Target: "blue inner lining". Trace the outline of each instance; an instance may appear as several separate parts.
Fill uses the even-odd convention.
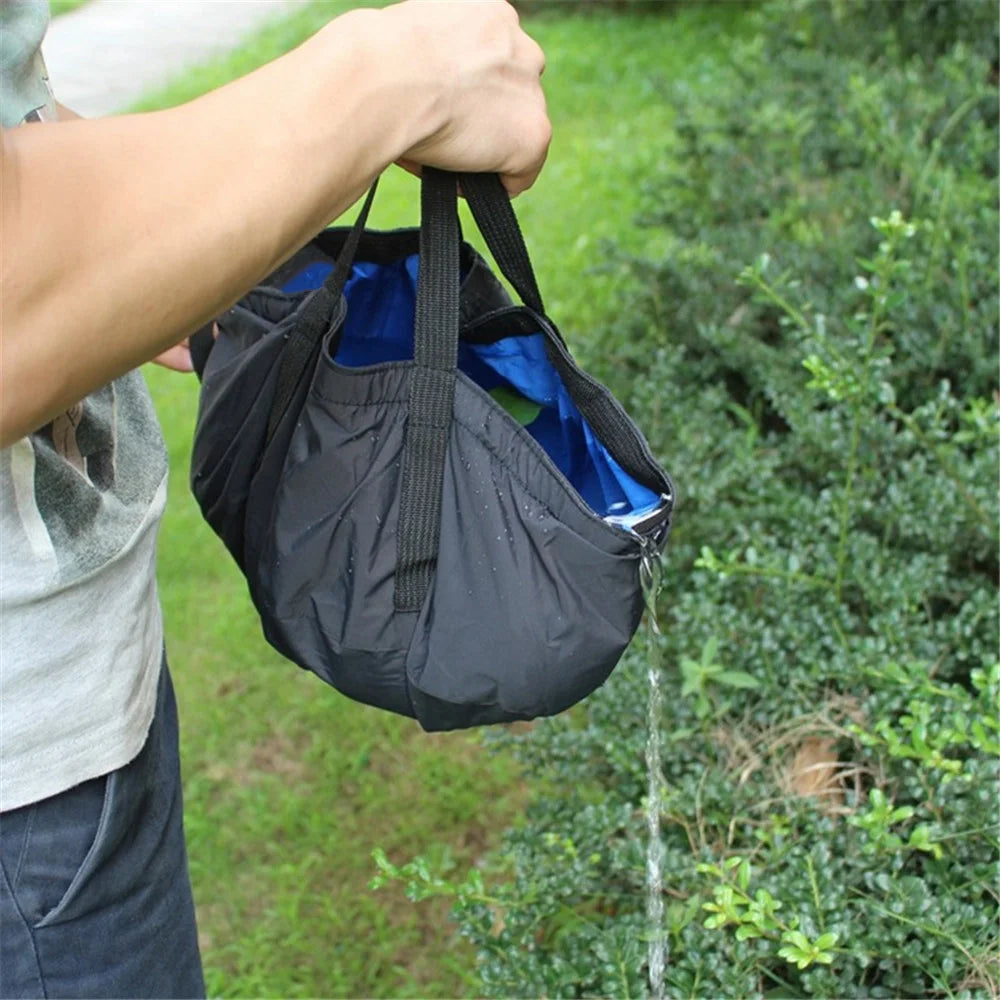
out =
[[[529,431],[589,506],[601,516],[628,516],[655,509],[661,498],[628,475],[600,443],[570,397],[546,353],[543,333],[505,338],[489,344],[459,343],[458,368],[487,392]],[[348,303],[347,319],[335,360],[346,367],[360,367],[383,362],[412,359],[418,259],[416,254],[389,264],[356,263],[343,291]],[[287,293],[317,288],[332,270],[331,265],[318,261],[297,274],[282,287]]]

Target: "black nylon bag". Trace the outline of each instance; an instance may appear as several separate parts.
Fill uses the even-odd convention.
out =
[[[461,186],[495,261],[525,304],[515,306],[487,264],[459,235],[455,175],[424,171],[421,228],[385,232],[364,231],[374,187],[353,229],[328,229],[218,320],[218,337],[202,332],[191,344],[202,385],[192,458],[191,486],[204,515],[242,568],[268,640],[282,654],[358,701],[414,717],[429,731],[555,715],[602,685],[626,648],[641,618],[640,558],[666,541],[674,489],[634,424],[606,390],[577,367],[545,312],[513,210],[496,175],[460,175]],[[636,484],[659,500],[651,513],[626,528],[590,506],[508,403],[512,392],[488,391],[457,366],[459,358],[541,344],[551,376],[582,418],[585,436]],[[350,339],[378,311],[345,299],[344,286],[365,268],[377,275],[411,265],[417,270],[411,357],[358,365],[338,361]],[[295,285],[311,268],[330,273],[316,289]]]

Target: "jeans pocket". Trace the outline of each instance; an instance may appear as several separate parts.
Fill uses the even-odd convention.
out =
[[[30,926],[37,927],[63,908],[81,881],[100,840],[101,830],[106,821],[109,776],[105,775],[85,782],[55,796],[5,814],[0,825],[0,856],[12,895],[24,919]]]

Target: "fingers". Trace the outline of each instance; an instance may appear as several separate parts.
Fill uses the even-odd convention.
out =
[[[414,176],[419,177],[421,176],[421,165],[413,160],[403,156],[395,161],[397,165]]]
[[[415,0],[396,9],[396,16],[405,16],[408,44],[400,59],[412,59],[415,38],[419,38],[419,58],[412,67],[424,79],[423,87],[439,95],[434,105],[444,113],[436,128],[404,152],[399,164],[414,173],[424,164],[458,172],[498,172],[512,197],[532,186],[545,161],[552,133],[540,80],[546,68],[543,49],[520,28],[516,10],[504,0],[474,3],[431,3]]]
[[[552,127],[547,115],[544,111],[536,120],[536,134],[533,140],[533,147],[536,151],[534,160],[527,169],[516,173],[501,174],[501,179],[509,193],[514,197],[531,187],[542,170],[547,157],[552,138]]]
[[[522,33],[523,38],[528,47],[530,54],[528,58],[534,63],[536,72],[539,79],[543,76],[546,68],[546,58],[544,52],[538,43],[528,35]]]
[[[512,137],[516,154],[527,159],[527,163],[519,168],[501,172],[501,177],[508,192],[514,197],[530,187],[535,181],[545,162],[552,137],[552,126],[548,115],[544,92],[540,83],[546,67],[546,57],[540,45],[520,29],[517,36],[519,61],[528,79],[528,90],[523,95],[518,117],[519,133]]]
[[[175,371],[187,373],[194,371],[188,340],[186,338],[183,342],[163,352],[152,359],[153,363]]]

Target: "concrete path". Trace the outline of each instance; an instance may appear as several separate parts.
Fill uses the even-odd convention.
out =
[[[56,100],[85,117],[101,116],[124,109],[147,92],[167,82],[185,69],[237,46],[241,38],[268,20],[308,1],[304,0],[92,0],[71,13],[52,19],[42,48]]]

